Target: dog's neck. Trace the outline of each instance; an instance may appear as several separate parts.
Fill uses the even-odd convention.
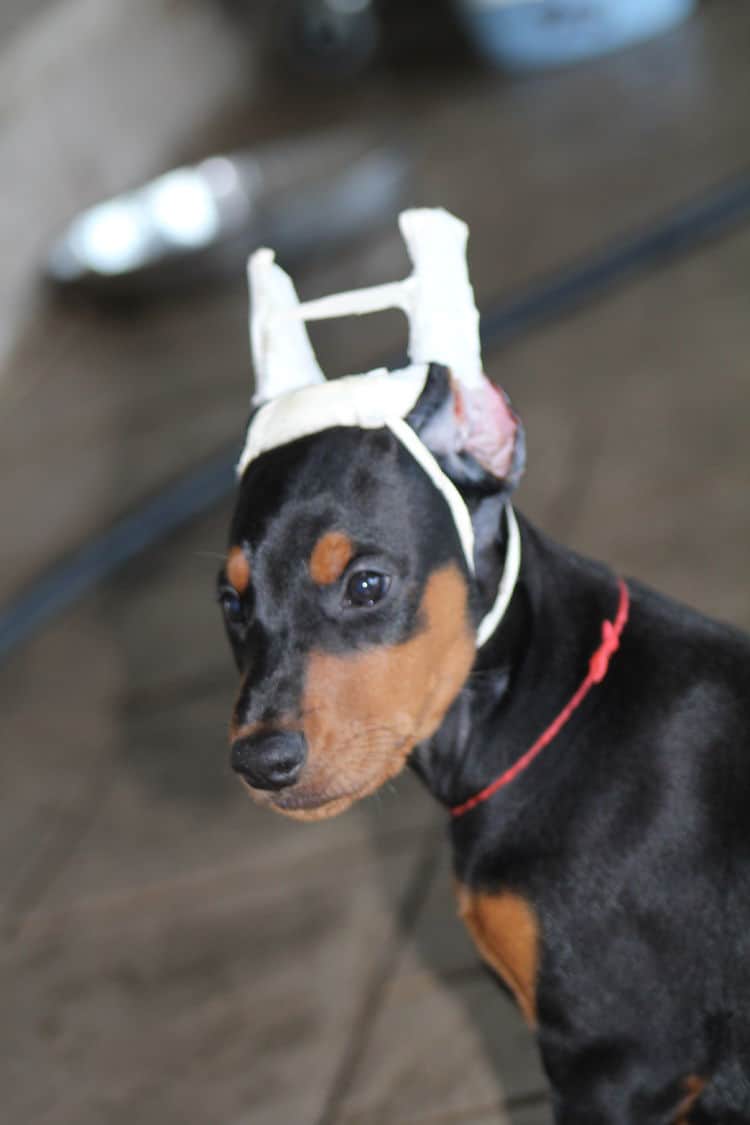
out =
[[[499,714],[513,690],[514,671],[521,665],[530,633],[531,605],[524,577],[525,561],[522,554],[521,568],[506,612],[494,633],[477,653],[477,658],[470,677],[436,733],[431,739],[417,747],[411,757],[410,764],[438,800],[449,808],[487,783],[488,754],[471,754],[478,733]],[[508,541],[508,525],[501,510],[499,521],[495,512],[494,534],[485,538],[486,545],[477,557],[475,617],[480,621],[490,609],[505,572]]]
[[[546,538],[519,515],[522,543],[522,560],[518,581],[506,614],[494,635],[480,651],[469,679],[434,737],[414,750],[410,763],[437,799],[448,808],[458,805],[486,786],[521,757],[572,694],[587,669],[589,657],[600,641],[601,621],[615,611],[618,585],[608,568],[583,559]],[[456,823],[455,831],[473,833],[479,820],[512,822],[548,763],[540,760],[531,778],[520,780]],[[501,577],[505,559],[506,536],[503,530],[483,559],[482,597],[488,601]],[[544,752],[552,760],[567,740],[563,733],[559,745]]]

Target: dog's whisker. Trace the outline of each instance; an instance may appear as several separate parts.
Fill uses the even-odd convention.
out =
[[[194,550],[190,552],[193,557],[204,559],[210,559],[225,563],[227,558],[227,554],[214,551],[202,550]]]

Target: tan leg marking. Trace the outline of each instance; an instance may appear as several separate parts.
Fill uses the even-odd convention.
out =
[[[251,573],[250,563],[242,547],[237,545],[230,548],[225,569],[227,580],[239,594],[245,593],[250,583]]]
[[[686,1077],[683,1082],[686,1092],[686,1096],[678,1109],[675,1121],[675,1125],[690,1125],[689,1120],[689,1116],[692,1108],[706,1085],[706,1080],[697,1075],[691,1074]]]
[[[344,533],[335,531],[324,534],[315,545],[309,560],[309,572],[314,582],[319,585],[329,585],[339,578],[354,555],[354,548],[352,542]]]
[[[536,1022],[536,985],[539,956],[539,929],[537,917],[531,905],[518,894],[508,891],[495,894],[473,891],[458,883],[457,894],[460,915],[468,929],[481,956],[498,974],[511,990],[522,1013],[532,1028]]]

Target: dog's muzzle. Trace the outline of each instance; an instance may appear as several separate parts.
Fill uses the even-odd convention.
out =
[[[297,781],[307,756],[307,747],[304,735],[297,731],[277,731],[260,733],[237,739],[231,746],[231,765],[252,787],[265,790],[279,790],[293,785]]]

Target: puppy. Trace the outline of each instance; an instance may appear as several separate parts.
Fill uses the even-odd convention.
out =
[[[461,363],[436,339],[434,361],[404,374],[379,373],[325,385],[316,380],[264,400],[251,418],[226,564],[219,577],[219,597],[241,681],[231,726],[232,764],[256,802],[302,822],[337,815],[410,765],[425,782],[450,821],[459,908],[480,953],[508,987],[537,1036],[559,1125],[651,1125],[750,1122],[750,678],[749,639],[554,543],[513,510],[509,500],[523,468],[523,430],[505,398],[485,381],[461,378]]]

